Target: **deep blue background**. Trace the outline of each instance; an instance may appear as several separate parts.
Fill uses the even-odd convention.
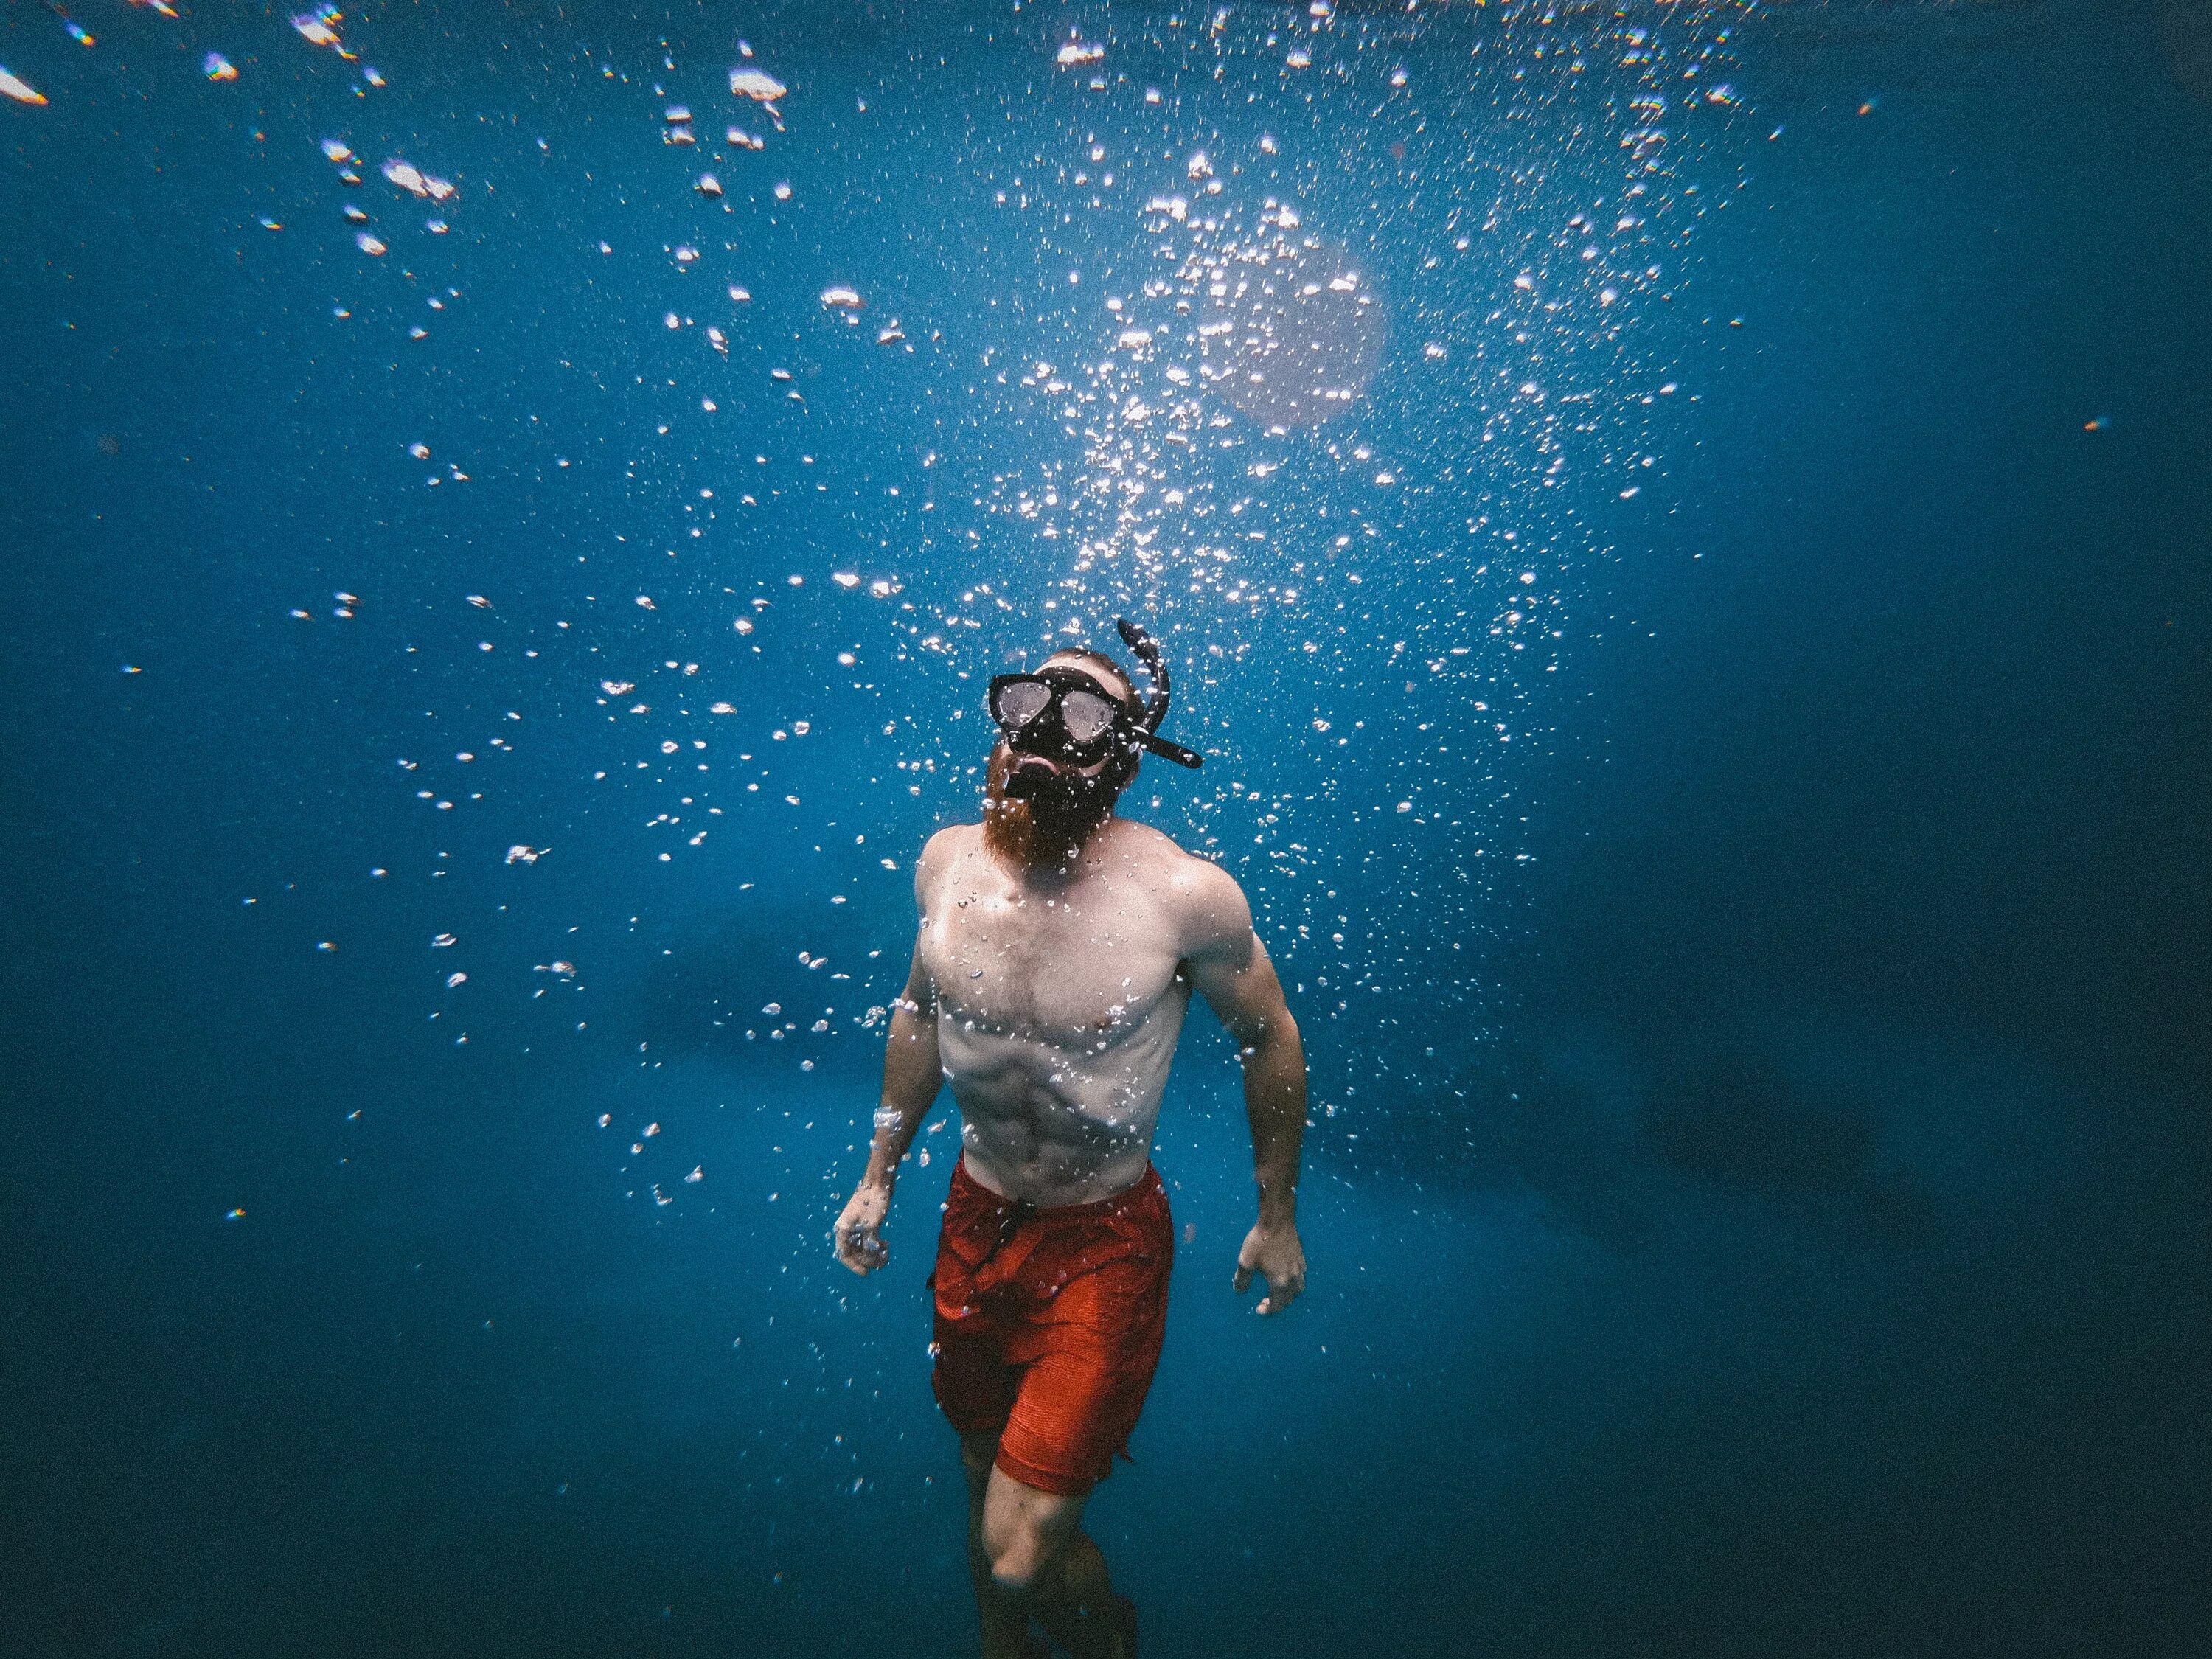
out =
[[[1305,1304],[1261,1326],[1225,1288],[1249,1200],[1231,1054],[1194,1023],[1158,1152],[1185,1223],[1170,1347],[1134,1453],[1091,1513],[1158,1654],[2184,1654],[2203,1645],[2207,1480],[2212,566],[2207,566],[2212,33],[2179,3],[2117,14],[2084,5],[1340,13],[1237,6],[1218,44],[1169,8],[379,8],[346,24],[386,90],[252,9],[88,11],[88,51],[40,8],[0,20],[0,59],[52,102],[0,107],[0,730],[3,733],[0,1638],[23,1653],[950,1653],[969,1640],[956,1461],[928,1399],[921,1279],[944,1160],[907,1175],[885,1275],[851,1281],[823,1245],[872,1099],[867,1008],[896,988],[911,923],[905,864],[929,828],[970,810],[980,673],[1042,647],[1057,593],[1087,630],[1141,606],[1185,665],[1175,726],[1208,769],[1140,782],[1130,805],[1237,871],[1289,978],[1315,1065]],[[1248,496],[1263,539],[1196,585],[1111,566],[1071,590],[1074,534],[1128,534],[1103,509],[1048,541],[1018,502],[1152,441],[1101,403],[1065,424],[1002,369],[1101,360],[1117,330],[1097,301],[1169,270],[1143,208],[1204,147],[1237,204],[1278,190],[1366,273],[1391,325],[1372,386],[1340,421],[1191,460],[1194,501]],[[1601,316],[1559,224],[1647,176],[1656,277]],[[1498,363],[1596,392],[1581,431],[1497,417],[1482,376]],[[667,101],[765,133],[769,149],[714,163],[659,140]],[[792,86],[782,135],[720,88],[739,32]],[[461,182],[441,240],[374,172],[393,153]],[[1672,103],[1666,170],[1628,173],[1629,97],[1662,83]],[[1533,597],[1559,625],[1517,655],[1486,624]],[[1051,63],[1071,27],[1108,46],[1103,88]],[[1097,139],[1123,179],[1099,210],[1068,179]],[[371,208],[392,252],[363,259],[338,201]],[[349,192],[314,144],[337,134],[368,164]],[[832,281],[868,295],[857,328],[817,302]],[[1247,603],[1232,573],[1306,598]],[[689,188],[714,164],[730,214]]]

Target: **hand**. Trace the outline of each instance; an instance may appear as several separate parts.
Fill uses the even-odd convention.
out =
[[[888,1259],[888,1248],[880,1237],[892,1194],[888,1185],[878,1185],[864,1180],[856,1188],[835,1224],[833,1237],[836,1259],[854,1273],[864,1276],[885,1264]]]
[[[1304,1291],[1305,1275],[1305,1257],[1294,1221],[1255,1224],[1249,1232],[1239,1252],[1232,1289],[1240,1295],[1247,1290],[1255,1273],[1266,1279],[1267,1291],[1257,1304],[1256,1311],[1264,1316],[1280,1312]]]

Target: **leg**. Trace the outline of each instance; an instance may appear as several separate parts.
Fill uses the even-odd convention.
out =
[[[1001,1272],[1025,1272],[978,1296],[967,1254],[943,1246],[934,1279],[938,1355],[932,1383],[948,1419],[961,1431],[970,1498],[970,1559],[985,1659],[1049,1659],[1029,1632],[1033,1616],[1077,1659],[1135,1659],[1134,1607],[1113,1589],[1101,1551],[1079,1528],[1085,1498],[1133,1426],[1159,1354],[1174,1237],[1157,1174],[1121,1206],[1145,1232],[1073,1219]],[[944,1225],[948,1240],[955,1232],[962,1183],[957,1171]],[[968,1236],[989,1260],[990,1239],[969,1228]]]
[[[1075,1659],[1133,1659],[1133,1612],[1112,1589],[1102,1552],[1079,1527],[1086,1497],[1054,1494],[1030,1487],[994,1468],[988,1472],[981,1507],[980,1547],[984,1567],[1002,1607],[1019,1618],[1024,1629],[1032,1612]]]
[[[1036,1614],[1052,1636],[1079,1659],[1135,1659],[1135,1616],[1133,1604],[1114,1591],[1103,1552],[1087,1533],[1079,1529],[1070,1537],[1037,1594]]]
[[[984,1540],[986,1499],[999,1437],[995,1431],[962,1437],[961,1455],[969,1492],[969,1553],[972,1579],[978,1606],[982,1659],[1022,1659],[1028,1633],[1030,1613],[1026,1605],[1018,1606],[997,1585]]]

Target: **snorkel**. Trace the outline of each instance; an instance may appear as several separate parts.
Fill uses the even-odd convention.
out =
[[[1171,680],[1159,647],[1144,629],[1125,618],[1116,618],[1117,631],[1145,670],[1149,682],[1147,691],[1139,694],[1144,705],[1141,746],[1185,768],[1195,769],[1202,766],[1203,756],[1156,735],[1168,711],[1171,698]]]

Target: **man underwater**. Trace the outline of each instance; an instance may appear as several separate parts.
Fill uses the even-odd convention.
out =
[[[1254,1149],[1259,1213],[1238,1254],[1234,1289],[1265,1278],[1261,1314],[1278,1313],[1303,1291],[1305,1267],[1294,1208],[1308,1085],[1300,1036],[1239,885],[1228,873],[1112,810],[1146,750],[1193,768],[1201,758],[1158,736],[1170,688],[1157,646],[1125,621],[1119,629],[1152,682],[1143,698],[1112,659],[1086,649],[1056,652],[1034,673],[994,677],[989,703],[1000,732],[988,763],[983,819],[933,836],[915,867],[920,922],[909,979],[892,1018],[868,1166],[834,1230],[838,1259],[864,1275],[888,1258],[881,1236],[899,1164],[944,1081],[962,1110],[963,1156],[952,1176],[933,1273],[936,1398],[960,1437],[969,1492],[969,1552],[986,1659],[1035,1657],[1031,1618],[1078,1659],[1135,1659],[1135,1616],[1079,1521],[1087,1498],[1133,1429],[1159,1358],[1175,1237],[1165,1191],[1148,1158],[1167,1076],[1194,988],[1239,1042]]]

